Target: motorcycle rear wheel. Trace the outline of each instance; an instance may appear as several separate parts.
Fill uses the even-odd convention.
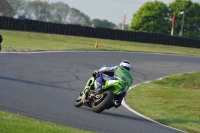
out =
[[[98,101],[99,102],[94,102],[94,104],[92,106],[92,111],[98,113],[102,112],[102,111],[108,107],[113,101],[114,97],[114,95],[112,91],[108,90],[107,92],[106,90],[103,94],[103,96],[100,102]]]

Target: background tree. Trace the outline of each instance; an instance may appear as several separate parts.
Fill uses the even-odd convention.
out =
[[[102,27],[102,21],[99,19],[93,19],[92,22],[92,26],[95,27]]]
[[[10,17],[14,16],[14,11],[11,5],[10,6],[10,2],[9,4],[6,0],[0,0],[0,14],[4,16],[10,16]]]
[[[90,26],[91,24],[91,22],[89,16],[86,15],[79,10],[74,8],[70,8],[70,11],[68,17],[68,23],[75,24],[79,24],[85,26]]]
[[[114,23],[110,22],[107,20],[93,19],[92,21],[92,25],[95,27],[99,27],[108,28],[112,28],[112,29],[116,28],[116,25]]]
[[[21,15],[25,13],[25,11],[28,1],[22,0],[6,0],[12,7],[14,11],[15,15],[14,13],[15,16],[16,14]]]
[[[110,22],[107,20],[102,20],[102,23],[103,27],[108,28],[112,28],[112,29],[116,28],[116,25],[114,23]]]
[[[122,30],[122,23],[120,23],[117,25],[117,29]],[[126,32],[129,28],[129,25],[127,24],[124,25],[124,29]]]
[[[27,7],[25,11],[25,12],[29,19],[33,19],[43,21],[47,21],[47,16],[48,14],[47,9],[49,5],[48,4],[46,1],[42,1],[36,0],[37,1],[32,1],[28,2]]]
[[[14,10],[18,16],[22,15],[25,13],[27,18],[30,19],[38,20],[43,21],[47,21],[57,23],[67,23],[78,24],[86,26],[91,26],[91,22],[90,17],[86,15],[77,9],[73,8],[71,8],[66,4],[62,2],[50,3],[46,2],[48,1],[34,0],[30,1],[24,0],[7,0],[12,6],[14,9]]]
[[[57,3],[52,3],[50,6],[50,13],[52,17],[53,20],[51,21],[56,21],[62,23],[66,23],[67,18],[69,13],[70,7],[66,4],[62,2],[55,2]]]
[[[153,1],[155,2],[148,2],[146,3],[142,6],[139,9],[133,16],[133,18],[129,28],[130,30],[135,31],[153,32],[168,33],[169,33],[171,29],[170,24],[169,15],[169,11],[167,5],[163,3],[158,1]]]
[[[191,37],[195,37],[200,38],[200,4],[199,4],[195,2],[194,3],[190,0],[174,0],[174,2],[170,3],[169,6],[170,12],[171,14],[174,13],[176,14],[175,25],[174,31],[175,35],[179,35],[180,31],[181,31],[182,21],[183,15],[182,15],[179,13],[183,11],[185,16],[184,19],[183,36]]]

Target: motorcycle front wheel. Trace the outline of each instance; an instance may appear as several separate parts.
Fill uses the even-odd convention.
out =
[[[99,98],[96,102],[95,100],[94,103],[92,106],[92,111],[98,113],[102,112],[102,111],[108,107],[113,101],[114,97],[114,95],[112,91],[108,90],[109,91],[105,91],[100,98],[100,100]]]
[[[74,106],[77,107],[81,107],[83,105],[83,101],[81,96],[78,96],[75,101]]]

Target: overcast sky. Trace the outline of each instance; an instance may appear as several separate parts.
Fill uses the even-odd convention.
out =
[[[153,0],[49,0],[51,2],[56,2],[61,1],[68,4],[71,8],[72,7],[79,9],[82,12],[89,16],[92,19],[97,18],[101,19],[105,19],[114,23],[117,24],[121,23],[123,18],[124,11],[126,11],[126,24],[130,24],[131,20],[132,20],[132,16],[142,5],[148,1],[155,1]],[[166,4],[168,4],[174,1],[175,0],[158,0],[163,2]],[[191,0],[193,1],[200,2],[200,0]]]

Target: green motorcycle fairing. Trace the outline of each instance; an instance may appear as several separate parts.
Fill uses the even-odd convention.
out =
[[[92,76],[88,81],[84,89],[84,90],[87,89],[91,89],[91,87],[94,83],[95,82],[95,78]]]
[[[82,99],[83,100],[84,100],[86,96],[86,92],[85,94],[86,89],[91,89],[92,85],[94,84],[95,78],[92,76],[88,81],[82,93],[82,97],[81,95]]]
[[[122,80],[108,80],[110,81],[106,81],[102,88],[105,89],[109,90],[108,89],[110,90],[116,95],[121,91],[125,89],[126,87],[126,82]]]
[[[101,87],[104,89],[108,89],[112,91],[115,95],[119,93],[119,92],[123,90],[127,87],[129,88],[132,83],[133,83],[133,79],[129,71],[125,69],[124,68],[119,66],[116,70],[114,76],[114,77],[118,79],[119,80],[110,80],[106,81],[104,85]],[[86,90],[87,89],[91,89],[91,88],[95,81],[95,78],[92,76],[88,81],[85,87],[83,92]],[[84,94],[83,98],[84,96],[85,98],[85,94],[83,93]]]

